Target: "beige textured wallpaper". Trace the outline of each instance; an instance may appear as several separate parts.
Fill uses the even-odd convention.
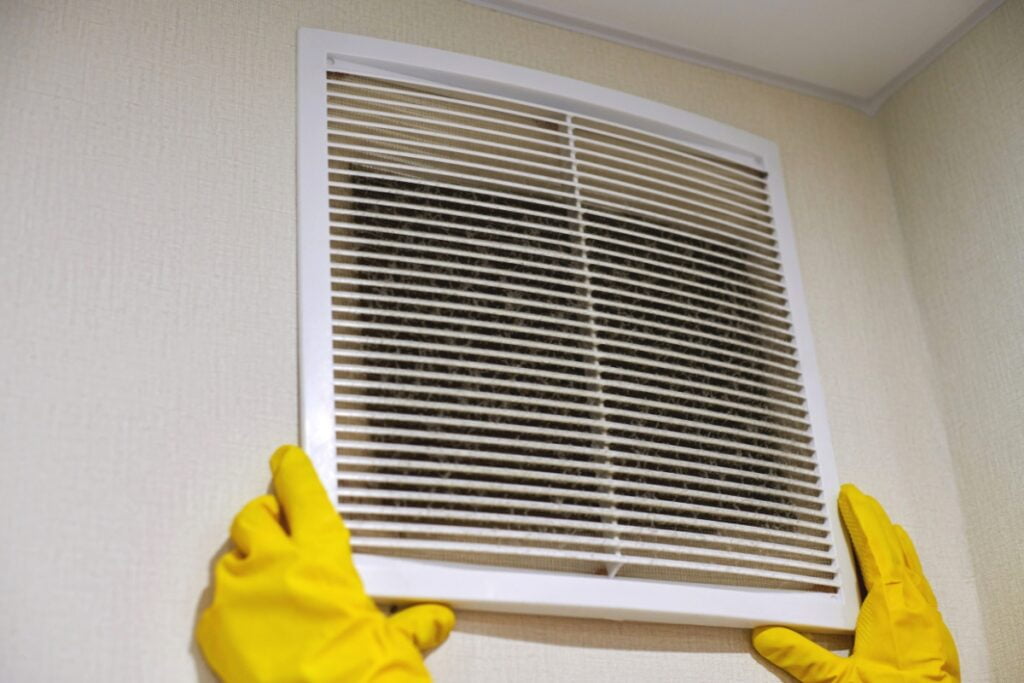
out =
[[[494,58],[597,83],[679,106],[776,140],[780,146],[841,476],[878,495],[914,536],[962,651],[967,682],[989,682],[988,657],[955,476],[906,260],[879,122],[846,108],[449,0],[272,0],[88,1],[10,0],[0,4],[0,249],[0,421],[4,469],[0,481],[0,679],[15,681],[181,681],[207,677],[190,639],[211,562],[238,507],[267,486],[266,458],[275,445],[296,439],[294,79],[296,28],[303,26],[362,33]],[[753,659],[744,631],[464,613],[452,640],[429,660],[440,682],[576,681],[776,682],[783,678]]]
[[[993,680],[1014,683],[1024,680],[1024,651],[1021,647],[1021,628],[1024,623],[1024,507],[1020,490],[1024,479],[1024,0],[1010,0],[906,87],[883,110],[882,121],[890,155],[892,180],[905,235],[912,279],[921,307],[932,355],[950,446],[956,468],[992,658]]]

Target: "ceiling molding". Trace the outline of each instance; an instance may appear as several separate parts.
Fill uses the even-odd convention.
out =
[[[841,91],[749,66],[622,30],[525,4],[516,0],[465,0],[472,4],[572,31],[589,35],[698,65],[734,74],[763,83],[848,106],[871,116],[877,113],[892,94],[934,61],[946,50],[1001,5],[1006,0],[988,0],[968,16],[931,48],[873,95],[869,97],[859,97]]]
[[[880,110],[887,100],[905,84],[939,58],[944,52],[968,33],[978,24],[988,17],[993,11],[1003,4],[1005,0],[987,0],[939,41],[899,74],[882,87],[875,95],[866,100],[863,111],[873,116]]]

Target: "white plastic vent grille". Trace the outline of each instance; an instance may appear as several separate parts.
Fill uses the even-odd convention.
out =
[[[338,502],[359,552],[581,574],[832,593],[839,587],[830,526],[822,494],[764,171],[652,133],[564,111],[453,88],[331,71],[326,80],[331,299]]]

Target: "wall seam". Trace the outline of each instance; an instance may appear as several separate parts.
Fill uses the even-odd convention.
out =
[[[965,494],[957,460],[950,445],[949,428],[951,417],[943,398],[944,392],[940,383],[934,343],[924,316],[919,289],[910,260],[910,239],[905,226],[907,220],[906,213],[895,187],[892,170],[893,165],[892,152],[894,146],[889,143],[888,128],[884,122],[885,109],[915,80],[915,76],[896,91],[872,120],[873,124],[878,130],[885,157],[884,169],[886,185],[891,195],[896,214],[900,250],[899,257],[907,280],[906,285],[911,296],[915,326],[919,330],[925,353],[926,379],[934,413],[940,417],[937,427],[944,452],[943,458],[947,461],[955,483],[956,503],[963,525],[972,571],[970,579],[971,589],[979,606],[983,605],[977,581],[980,560],[972,542],[964,502]],[[986,632],[986,665],[990,679],[993,673],[990,665],[992,653],[988,645],[988,620],[983,618],[982,625]],[[926,73],[933,66],[929,65],[919,73]]]

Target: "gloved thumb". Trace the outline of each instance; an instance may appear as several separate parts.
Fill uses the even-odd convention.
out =
[[[445,606],[436,604],[425,604],[415,606],[405,609],[390,616],[389,620],[392,625],[410,639],[420,651],[424,652],[436,648],[444,642],[455,625],[455,616],[451,609]]]
[[[787,628],[771,626],[754,629],[752,637],[754,648],[766,659],[796,678],[802,683],[836,683],[841,680],[849,661],[829,651],[803,636]]]

